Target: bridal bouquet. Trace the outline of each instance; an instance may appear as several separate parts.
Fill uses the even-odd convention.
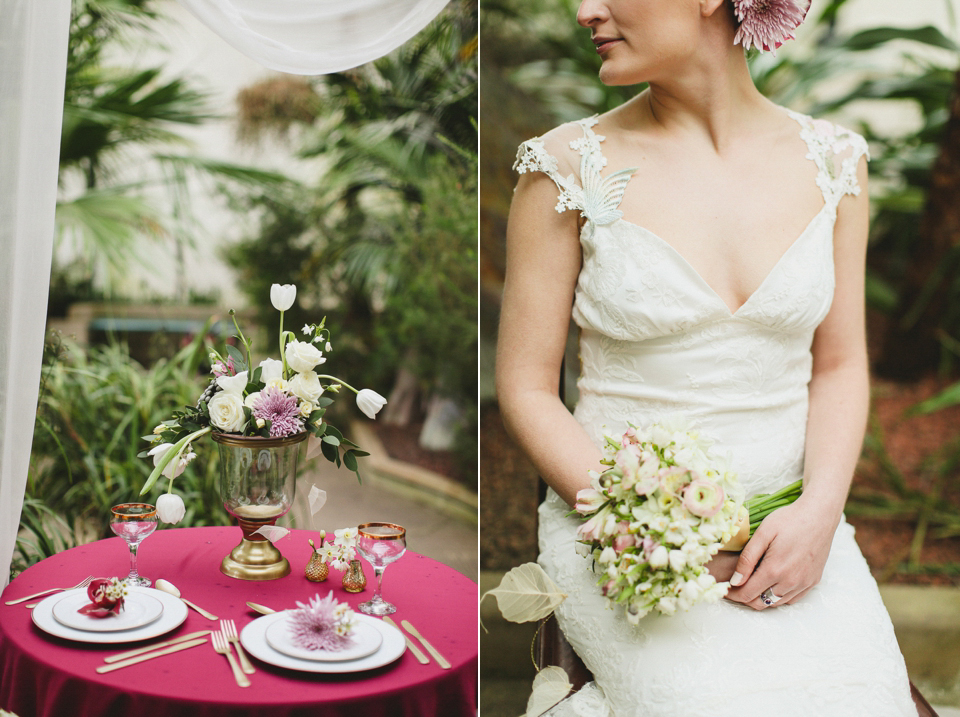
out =
[[[170,480],[170,488],[157,501],[158,516],[165,522],[178,522],[185,512],[182,499],[172,492],[173,481],[197,455],[191,450],[191,443],[211,431],[240,436],[282,438],[307,431],[318,439],[324,457],[338,466],[342,464],[359,476],[357,458],[368,455],[324,419],[324,413],[342,387],[354,391],[359,409],[372,420],[387,400],[371,389],[358,390],[335,376],[317,373],[316,369],[328,360],[324,354],[332,351],[330,332],[324,321],[303,326],[301,340],[292,332],[283,330],[283,313],[292,306],[296,296],[296,286],[274,284],[271,289],[271,302],[280,313],[279,358],[266,358],[253,367],[250,341],[244,336],[231,309],[240,348],[228,344],[225,356],[213,350],[210,355],[212,378],[195,405],[174,412],[172,419],[161,422],[146,439],[152,446],[138,457],[152,457],[155,467],[139,494],[147,494],[162,474]]]
[[[605,471],[591,474],[591,488],[578,491],[575,511],[587,520],[578,528],[579,549],[594,560],[599,569],[602,593],[613,603],[624,606],[629,620],[634,624],[654,609],[668,616],[679,610],[689,610],[695,603],[716,601],[727,593],[728,583],[717,583],[705,566],[721,549],[740,550],[762,519],[771,511],[796,499],[800,491],[800,481],[772,496],[758,496],[745,503],[738,479],[710,449],[712,442],[682,424],[664,422],[642,429],[631,426],[619,440],[605,436]]]

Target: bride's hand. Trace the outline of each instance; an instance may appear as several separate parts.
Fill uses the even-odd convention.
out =
[[[836,526],[817,506],[804,501],[802,497],[794,503],[779,509],[767,516],[740,554],[727,598],[760,610],[770,607],[760,600],[761,593],[768,589],[781,600],[774,603],[778,606],[794,603],[819,582],[830,550]]]
[[[721,551],[706,564],[706,566],[709,572],[717,582],[722,582],[729,581],[735,570],[740,556],[740,552]]]

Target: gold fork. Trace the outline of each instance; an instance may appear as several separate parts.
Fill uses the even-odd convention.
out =
[[[234,621],[231,619],[220,619],[221,630],[227,641],[235,645],[243,672],[247,674],[253,674],[256,670],[246,655],[241,645]]]
[[[218,653],[226,656],[229,662],[238,686],[242,687],[246,687],[250,686],[250,681],[241,670],[234,658],[228,642],[221,632],[213,632],[211,635],[211,640],[214,650]]]
[[[95,578],[92,574],[76,585],[70,588],[55,588],[47,590],[34,594],[6,602],[5,605],[13,605],[54,592],[83,588],[88,586],[90,582]]]

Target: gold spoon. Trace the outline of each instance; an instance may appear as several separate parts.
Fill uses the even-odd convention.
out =
[[[182,597],[178,588],[168,581],[161,579],[155,581],[154,587],[159,590],[167,593],[182,600],[188,606],[195,610],[204,617],[212,621],[217,621],[219,618]]]
[[[265,606],[256,603],[250,602],[245,603],[248,607],[256,612],[266,615],[273,614],[277,612],[277,611]]]

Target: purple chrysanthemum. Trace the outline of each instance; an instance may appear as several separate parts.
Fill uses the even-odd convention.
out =
[[[339,651],[349,647],[353,641],[351,634],[354,614],[347,605],[338,603],[331,591],[326,598],[321,598],[317,595],[310,599],[307,605],[297,602],[298,609],[290,612],[289,627],[292,643],[306,650],[316,650]]]
[[[793,32],[803,21],[810,6],[810,0],[734,0],[734,6],[740,24],[734,39],[734,44],[742,44],[745,49],[755,46],[766,51],[776,50],[788,39],[794,39]]]
[[[261,392],[259,397],[253,401],[253,417],[271,422],[270,437],[283,437],[297,433],[303,430],[303,424],[302,417],[299,412],[299,403],[297,397],[288,395],[276,387],[268,387]]]

